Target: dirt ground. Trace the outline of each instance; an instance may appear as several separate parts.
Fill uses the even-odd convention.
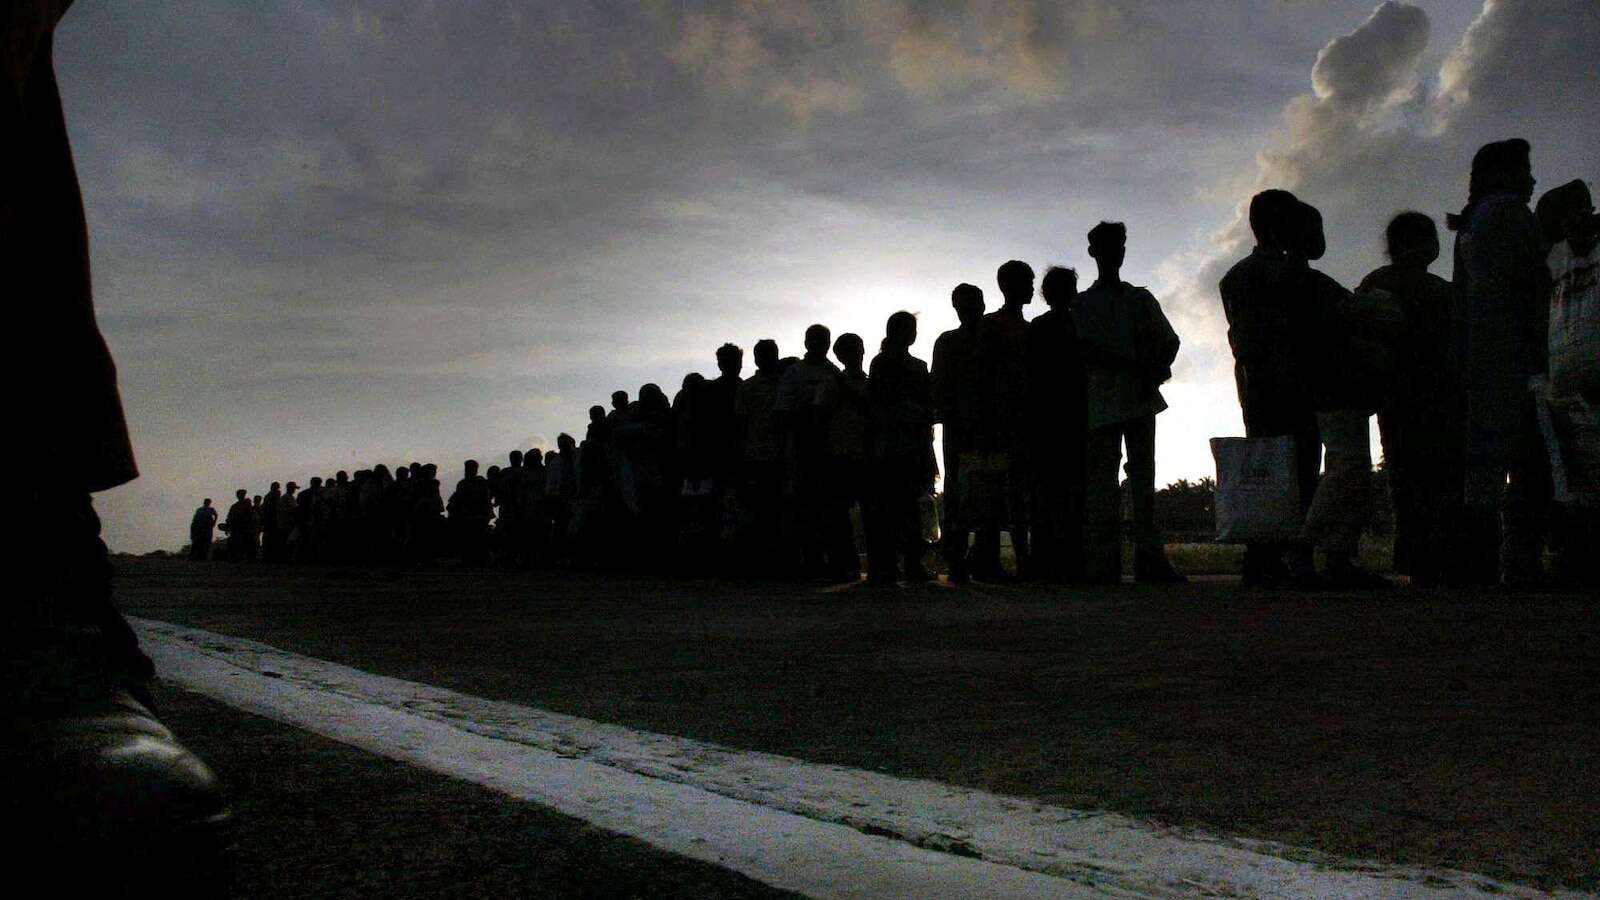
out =
[[[1585,596],[1435,593],[1356,595],[1247,592],[1224,580],[1174,588],[925,587],[888,593],[818,584],[548,573],[521,575],[455,571],[404,573],[121,559],[119,593],[129,612],[238,635],[385,674],[606,721],[826,762],[920,777],[1386,861],[1456,867],[1533,885],[1600,889],[1600,600]]]

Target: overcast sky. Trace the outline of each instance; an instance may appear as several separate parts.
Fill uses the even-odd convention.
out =
[[[953,321],[949,288],[971,280],[998,302],[993,272],[1007,258],[1090,269],[1083,234],[1101,218],[1126,220],[1131,235],[1125,278],[1155,290],[1185,341],[1158,434],[1159,481],[1210,474],[1209,436],[1241,433],[1215,281],[1249,247],[1237,210],[1255,188],[1285,186],[1324,209],[1331,244],[1324,268],[1348,283],[1381,263],[1381,225],[1403,207],[1441,215],[1463,204],[1469,156],[1485,140],[1527,136],[1543,188],[1600,171],[1600,2],[1582,0],[1439,0],[1375,7],[1370,0],[1156,0],[605,3],[423,0],[127,3],[81,0],[57,33],[57,64],[88,209],[100,321],[117,359],[143,478],[98,500],[113,549],[177,548],[199,499],[384,462],[435,460],[452,479],[467,455],[489,462],[582,426],[586,406],[653,380],[672,394],[687,371],[712,372],[715,346],[773,337],[791,354],[812,321],[878,341],[887,315],[903,307],[921,315],[920,356]]]

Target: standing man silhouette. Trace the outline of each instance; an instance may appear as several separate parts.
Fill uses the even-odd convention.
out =
[[[1028,503],[1029,439],[1030,424],[1025,356],[1027,325],[1022,309],[1033,300],[1035,275],[1030,265],[1013,259],[1000,266],[996,278],[1004,300],[1000,309],[983,317],[979,328],[978,369],[984,399],[979,440],[992,481],[982,510],[965,510],[984,519],[989,527],[1010,532],[1019,578],[1029,575]],[[971,573],[979,577],[1004,578],[996,555],[991,569],[989,560],[978,560]]]
[[[196,509],[190,525],[190,559],[203,561],[209,559],[214,530],[218,520],[217,510],[213,507],[211,498],[205,498],[201,506]]]
[[[1126,227],[1120,222],[1102,222],[1088,232],[1089,253],[1096,263],[1099,277],[1073,304],[1073,318],[1085,353],[1087,382],[1087,433],[1085,449],[1086,577],[1096,583],[1119,583],[1121,576],[1121,494],[1116,473],[1125,443],[1127,451],[1126,471],[1132,496],[1135,580],[1152,583],[1172,583],[1187,580],[1173,570],[1166,558],[1162,539],[1154,521],[1156,415],[1168,407],[1158,388],[1169,379],[1180,341],[1153,295],[1145,288],[1133,286],[1119,278],[1126,251]]]
[[[983,386],[977,363],[979,332],[985,309],[983,291],[974,285],[962,283],[951,292],[951,303],[961,325],[940,335],[933,346],[931,374],[935,421],[942,425],[943,491],[942,549],[952,583],[969,581],[969,566],[975,556],[981,567],[991,571],[999,568],[998,536],[991,526],[980,529],[976,545],[969,553],[968,545],[971,523],[961,506],[962,484],[961,455],[977,453],[982,426]]]
[[[1087,415],[1086,380],[1081,345],[1070,313],[1077,294],[1077,273],[1070,268],[1051,267],[1040,282],[1040,294],[1050,309],[1029,324],[1026,358],[1032,427],[1032,551],[1037,576],[1055,582],[1076,582],[1083,578],[1084,457]]]

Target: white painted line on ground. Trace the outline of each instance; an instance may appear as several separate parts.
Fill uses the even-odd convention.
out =
[[[246,640],[152,620],[132,620],[163,678],[241,709],[535,802],[691,858],[710,861],[775,886],[817,897],[1149,897],[1232,896],[1278,898],[1584,897],[1574,893],[1551,894],[1458,871],[1406,868],[1332,858],[1314,852],[1151,825],[1114,814],[1078,811],[926,781],[820,764],[630,729],[373,674]]]

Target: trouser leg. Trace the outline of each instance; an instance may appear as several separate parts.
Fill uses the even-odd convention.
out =
[[[1302,541],[1323,548],[1330,557],[1349,559],[1359,548],[1359,538],[1370,513],[1371,466],[1368,415],[1364,410],[1340,410],[1318,413],[1317,420],[1326,453],[1326,471],[1317,487],[1302,533]]]
[[[1121,495],[1117,477],[1121,454],[1123,432],[1120,426],[1112,425],[1089,430],[1085,447],[1085,575],[1088,580],[1098,583],[1117,583],[1121,576]]]
[[[963,514],[961,501],[962,487],[962,474],[959,448],[952,439],[947,428],[943,450],[943,488],[941,533],[941,550],[951,574],[958,578],[965,574],[968,558],[969,529]]]
[[[1005,485],[1005,502],[1009,532],[1011,537],[1018,576],[1030,575],[1031,547],[1029,523],[1031,516],[1030,454],[1021,438],[1012,439],[1008,454],[1008,466]]]
[[[1508,477],[1501,509],[1501,533],[1500,564],[1502,579],[1536,578],[1544,573],[1542,556],[1549,529],[1553,490],[1548,460],[1538,427],[1533,399],[1530,393],[1523,398],[1521,415],[1512,434],[1508,436]]]

